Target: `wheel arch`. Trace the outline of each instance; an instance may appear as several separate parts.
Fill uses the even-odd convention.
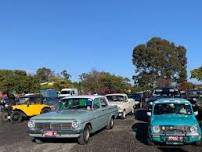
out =
[[[13,110],[13,112],[17,112],[15,111],[20,112],[23,114],[23,117],[27,117],[29,115],[25,115],[27,114],[23,111],[24,110],[18,109],[17,108]]]

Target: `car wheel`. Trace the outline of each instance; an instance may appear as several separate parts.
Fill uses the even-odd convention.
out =
[[[90,134],[90,127],[88,124],[84,129],[84,131],[83,131],[78,139],[78,143],[81,145],[84,145],[88,143],[89,142]]]
[[[122,113],[121,119],[125,119],[126,118],[126,114],[125,109]]]
[[[197,146],[201,146],[202,144],[202,140],[198,141],[196,143]]]
[[[43,142],[43,140],[39,138],[34,138],[34,142],[38,144],[42,144]]]
[[[6,112],[2,112],[1,115],[1,122],[8,122],[9,120],[9,114]]]
[[[131,113],[131,115],[134,115],[135,111],[135,107],[133,107]]]
[[[147,144],[151,146],[155,145],[154,144],[154,143],[148,136],[147,139]]]
[[[113,128],[114,126],[114,118],[112,117],[109,122],[107,126],[107,128],[108,130]]]
[[[47,113],[51,111],[51,109],[47,108],[45,108],[41,110],[40,114]]]
[[[22,112],[18,111],[13,111],[11,115],[11,122],[21,122],[23,118],[23,116]]]

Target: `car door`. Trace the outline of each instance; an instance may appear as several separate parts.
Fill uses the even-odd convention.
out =
[[[124,105],[126,110],[126,114],[128,114],[131,110],[130,106],[130,102],[125,96],[124,98],[124,102],[125,100]]]
[[[103,115],[102,116],[102,121],[104,122],[105,126],[107,125],[111,115],[110,110],[108,106],[107,99],[105,97],[101,97],[100,100],[101,107]]]
[[[33,97],[35,98],[30,98],[29,105],[28,103],[26,110],[27,108],[27,114],[29,114],[29,116],[33,116],[38,115],[42,112],[41,111],[44,107],[44,105],[42,103],[42,98],[38,97]]]
[[[103,117],[102,108],[101,110],[100,100],[99,98],[95,98],[93,101],[93,116],[92,123],[93,127],[95,130],[96,131],[104,127],[104,123],[102,117]]]

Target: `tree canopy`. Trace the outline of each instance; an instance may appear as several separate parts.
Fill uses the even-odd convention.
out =
[[[95,70],[92,71],[88,73],[84,73],[80,75],[80,86],[83,93],[91,93],[89,94],[96,93],[100,94],[113,93],[128,92],[131,86],[128,78],[120,77],[122,76],[117,76],[107,72],[99,72]]]
[[[191,71],[191,78],[194,78],[200,81],[202,81],[202,66],[198,68]]]
[[[32,92],[38,91],[40,86],[39,83],[38,79],[36,77],[29,75],[24,71],[20,70],[0,70],[0,90],[3,91],[15,93],[19,93]]]
[[[39,79],[40,83],[47,82],[48,82],[51,77],[53,77],[54,73],[51,69],[44,67],[37,69],[36,73],[36,77]]]
[[[173,43],[166,40],[159,38],[155,37],[151,39],[145,44],[141,44],[137,46],[133,49],[133,57],[132,61],[135,66],[135,74],[133,77],[135,84],[143,88],[148,89],[149,89],[157,85],[159,80],[162,81],[162,79],[166,79],[168,81],[173,82],[177,82],[179,83],[184,81],[187,79],[187,75],[186,66],[187,68],[186,48],[182,46],[177,46]]]

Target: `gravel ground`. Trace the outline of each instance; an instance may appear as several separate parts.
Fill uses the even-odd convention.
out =
[[[145,119],[145,112],[142,110],[136,112],[136,116],[128,116],[126,120],[122,120],[118,119],[115,122],[115,127],[111,130],[102,130],[93,135],[92,136],[88,145],[82,146],[77,144],[77,140],[73,139],[59,140],[47,140],[42,144],[37,144],[32,142],[32,138],[29,137],[27,131],[26,122],[18,124],[12,124],[8,123],[0,124],[0,152],[43,152],[134,152],[149,152],[147,151],[154,152],[168,152],[172,151],[183,152],[193,152],[191,151],[197,152],[202,151],[202,147],[192,146],[194,145],[178,146],[148,146],[146,143],[146,139],[147,123]]]

